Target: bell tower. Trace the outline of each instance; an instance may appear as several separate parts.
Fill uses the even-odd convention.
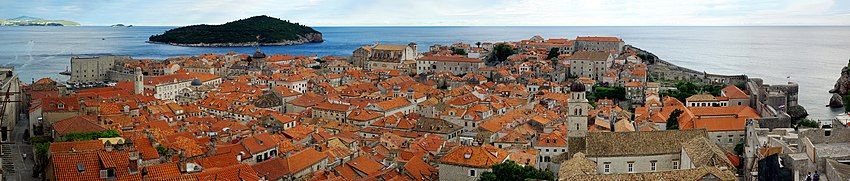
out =
[[[586,89],[585,85],[575,82],[570,86],[570,97],[568,105],[569,110],[567,124],[568,122],[568,137],[585,137],[588,131],[588,114],[590,107],[589,101],[585,98]]]
[[[144,80],[142,72],[142,70],[140,67],[136,67],[135,70],[134,89],[134,93],[137,94],[143,94],[144,92]]]

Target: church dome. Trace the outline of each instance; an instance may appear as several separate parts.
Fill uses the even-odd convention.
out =
[[[192,86],[198,86],[202,85],[202,82],[198,79],[193,79],[191,83]]]
[[[570,91],[573,92],[582,92],[586,91],[586,86],[578,82],[574,82],[570,87]]]

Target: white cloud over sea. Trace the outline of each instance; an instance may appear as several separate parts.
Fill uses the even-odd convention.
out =
[[[159,25],[218,24],[237,19],[264,14],[313,26],[516,26],[631,26],[654,25],[733,25],[850,25],[850,1],[846,0],[462,0],[258,0],[226,0],[206,1],[184,0],[32,0],[28,1],[10,0],[0,0],[0,18],[11,18],[24,15],[52,19],[64,19],[77,21],[87,25],[107,25],[120,23],[138,25]]]

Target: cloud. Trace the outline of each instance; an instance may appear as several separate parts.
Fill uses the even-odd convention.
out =
[[[403,25],[427,26],[432,25],[498,25],[588,26],[679,25],[850,25],[850,3],[833,0],[621,0],[466,0],[462,1],[442,0],[415,1],[411,0],[370,0],[366,1],[346,0],[229,0],[207,1],[181,0],[129,0],[121,1],[99,0],[45,0],[23,1],[0,0],[5,5],[0,7],[0,17],[11,17],[26,15],[55,19],[67,19],[79,21],[91,25],[106,25],[118,23],[141,25],[159,25],[218,24],[241,18],[264,14],[316,26],[341,26],[364,25],[370,26]]]

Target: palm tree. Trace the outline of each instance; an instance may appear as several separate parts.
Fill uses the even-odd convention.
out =
[[[478,48],[480,48],[480,47],[482,43],[481,42],[477,42],[475,43]]]

